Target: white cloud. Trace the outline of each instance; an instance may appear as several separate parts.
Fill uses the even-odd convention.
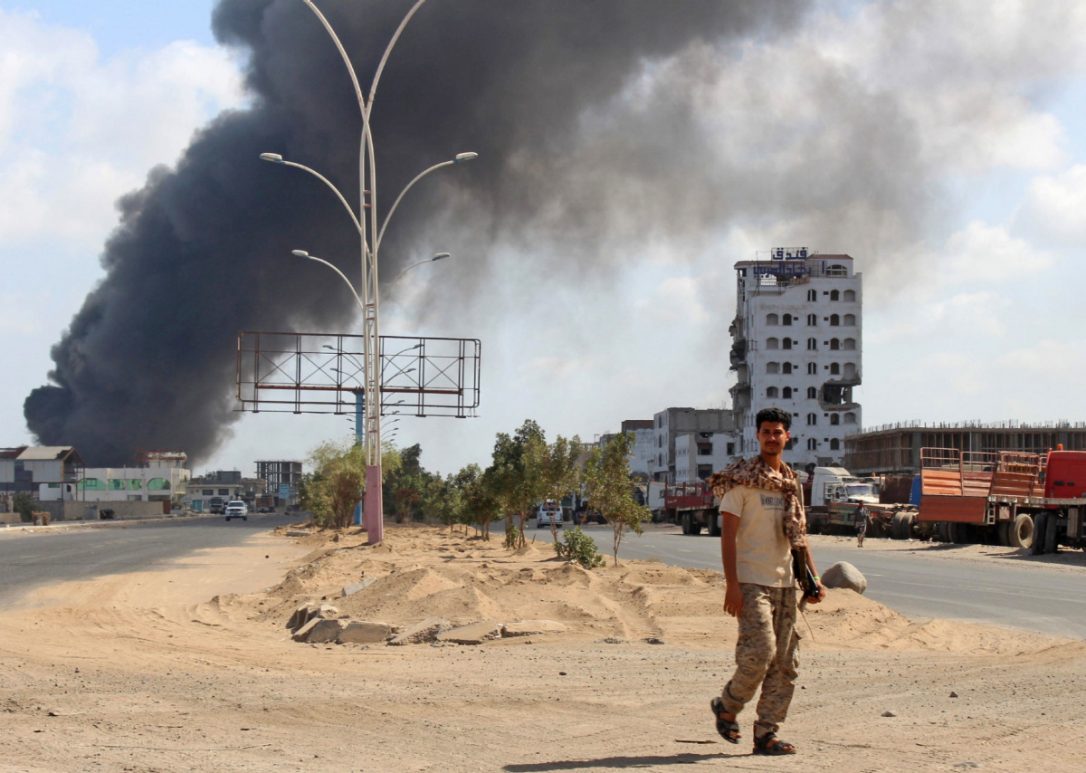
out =
[[[121,195],[139,186],[152,165],[175,161],[198,127],[221,110],[243,104],[241,72],[225,50],[180,40],[158,50],[125,52],[109,59],[101,58],[94,40],[87,33],[44,24],[34,15],[0,11],[0,28],[5,29],[4,54],[0,59],[0,197],[7,204],[0,216],[0,238],[7,249],[60,241],[83,244],[94,255],[117,220],[113,202]]]
[[[1044,238],[1067,244],[1081,246],[1086,240],[1086,164],[1077,164],[1059,174],[1035,178],[1030,185],[1020,218],[1023,226],[1037,232]]]

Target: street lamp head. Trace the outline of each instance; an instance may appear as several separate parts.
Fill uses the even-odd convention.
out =
[[[269,153],[261,153],[259,157],[262,160],[274,163],[284,163],[283,155],[276,153]]]
[[[294,256],[304,258],[311,258],[310,254],[304,250],[296,249],[291,251]]]
[[[460,164],[468,162],[478,158],[478,153],[474,152],[463,152],[456,155],[453,160],[455,164]]]
[[[445,252],[440,252],[432,255],[431,261],[436,261],[444,259],[451,257],[451,253]]]

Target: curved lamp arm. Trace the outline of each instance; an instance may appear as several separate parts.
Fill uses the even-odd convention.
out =
[[[397,197],[389,211],[385,216],[375,244],[375,251],[379,253],[379,249],[382,242],[384,233],[396,210],[404,196],[416,183],[429,174],[437,170],[448,166],[462,164],[477,158],[478,154],[474,152],[464,152],[456,155],[453,159],[444,161],[433,165],[424,170],[414,177],[403,189]]]
[[[299,169],[315,177],[327,186],[335,195],[347,211],[357,231],[362,233],[362,225],[344,196],[333,183],[320,173],[308,166],[284,159],[279,153],[260,153],[260,159],[266,161]]]
[[[365,314],[365,305],[354,288],[350,281],[337,266],[319,257],[310,254],[304,250],[297,249],[292,251],[293,255],[315,261],[326,266],[335,272],[349,288],[361,311]]]

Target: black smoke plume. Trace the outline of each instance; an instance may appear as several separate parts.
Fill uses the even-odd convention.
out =
[[[345,192],[357,194],[358,112],[344,68],[321,25],[300,0],[222,0],[212,21],[219,40],[248,54],[249,108],[221,115],[196,136],[174,169],[153,169],[143,188],[119,201],[120,222],[100,257],[106,272],[53,350],[52,384],[33,390],[23,406],[29,427],[42,444],[74,444],[91,465],[113,465],[131,461],[139,449],[181,448],[197,461],[212,452],[233,419],[234,337],[239,330],[347,330],[353,309],[333,276],[289,254],[297,246],[338,261],[348,276],[357,276],[357,238],[343,212],[318,183],[296,171],[259,162],[260,152],[273,151],[323,171]],[[450,249],[458,255],[457,281],[466,291],[485,268],[491,244],[549,236],[556,246],[548,254],[589,256],[622,211],[633,180],[649,179],[665,208],[654,229],[691,230],[723,215],[721,201],[701,198],[699,160],[681,148],[691,118],[687,99],[647,107],[641,124],[592,126],[592,110],[621,100],[639,73],[682,51],[780,31],[800,22],[805,3],[777,0],[430,0],[406,29],[380,85],[373,114],[382,208],[418,170],[464,150],[478,151],[481,159],[420,188],[402,208],[382,250],[383,277],[433,249]],[[389,36],[410,4],[404,0],[324,0],[320,5],[341,36],[365,87]],[[600,257],[562,263],[569,273],[604,269],[612,260]]]

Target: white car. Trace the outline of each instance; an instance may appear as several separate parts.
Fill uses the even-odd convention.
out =
[[[562,525],[562,510],[560,504],[554,500],[547,500],[537,509],[537,529],[553,527],[560,528]]]
[[[238,500],[232,500],[227,503],[225,510],[225,519],[228,523],[232,518],[240,518],[247,521],[248,507],[244,501]]]

